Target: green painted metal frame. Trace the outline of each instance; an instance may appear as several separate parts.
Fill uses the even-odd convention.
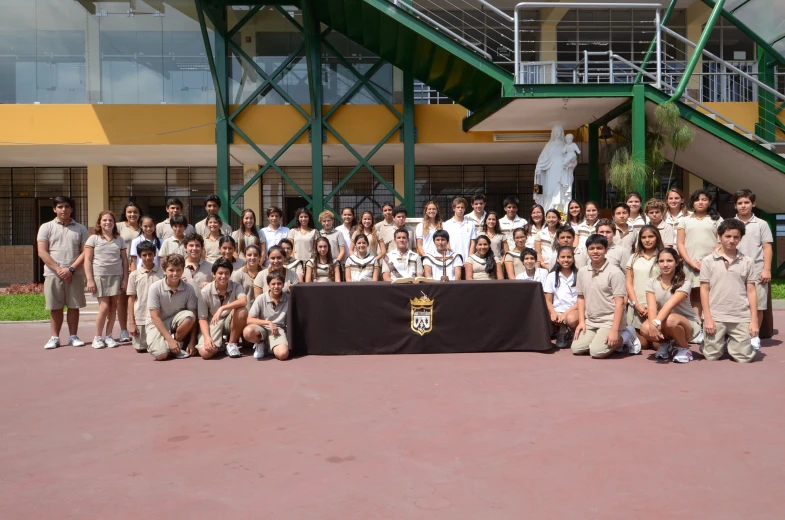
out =
[[[311,174],[312,192],[311,208],[318,226],[319,216],[324,206],[324,197],[316,194],[323,194],[323,143],[324,121],[322,113],[323,106],[321,39],[321,32],[319,23],[313,14],[313,2],[319,0],[302,0],[303,25],[306,47],[306,53],[308,72],[308,80],[311,114]]]
[[[763,89],[758,89],[758,120],[754,133],[770,143],[776,141],[776,123],[778,119],[776,115],[776,107],[774,97],[771,93]],[[768,54],[764,48],[758,45],[758,77],[759,81],[772,88],[776,88],[775,70],[776,64],[770,60]]]
[[[643,71],[645,71],[650,61],[652,54],[656,51],[656,33],[645,55],[641,65],[641,71],[638,72],[633,82],[637,84],[641,82],[643,77]],[[678,0],[671,0],[671,2],[667,8],[661,20],[661,25],[666,26],[677,4]]]
[[[785,56],[774,49],[768,42],[764,40],[754,31],[741,21],[733,14],[723,9],[722,14],[723,17],[762,47],[774,58],[781,64],[785,65]],[[713,8],[718,3],[714,0],[701,0],[707,5]]]

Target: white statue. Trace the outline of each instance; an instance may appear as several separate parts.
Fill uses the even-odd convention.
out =
[[[563,150],[564,157],[562,173],[560,183],[566,202],[564,209],[568,209],[567,206],[572,197],[572,188],[574,180],[573,172],[578,163],[578,156],[581,152],[579,147],[573,142],[574,136],[568,133],[565,137],[566,143]]]
[[[541,185],[541,193],[534,195],[534,200],[546,210],[551,209],[557,209],[565,213],[571,198],[572,184],[572,167],[569,171],[569,179],[564,178],[565,169],[572,153],[574,157],[574,150],[570,149],[570,153],[565,153],[565,148],[571,146],[577,148],[571,141],[572,135],[569,143],[565,138],[563,126],[557,124],[552,128],[551,137],[539,157],[535,170],[535,184]],[[563,185],[563,180],[569,180],[569,185],[566,190]]]

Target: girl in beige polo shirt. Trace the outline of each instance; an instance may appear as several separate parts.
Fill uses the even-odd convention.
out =
[[[367,236],[363,234],[357,234],[353,242],[354,253],[347,259],[345,267],[345,279],[350,282],[371,281],[379,281],[380,275],[380,261],[369,252],[369,242]]]
[[[374,219],[372,211],[364,211],[361,215],[360,220],[352,234],[349,249],[350,254],[355,253],[354,246],[355,240],[358,234],[362,234],[366,236],[369,245],[368,250],[370,254],[380,260],[386,253],[386,248],[383,243],[379,241],[374,226]]]
[[[220,246],[220,240],[223,235],[222,230],[223,223],[219,216],[215,215],[209,215],[206,220],[206,225],[208,232],[204,239],[203,258],[211,265],[219,258],[221,257]]]
[[[125,293],[129,276],[127,252],[125,242],[118,231],[114,214],[110,211],[103,211],[99,215],[94,231],[85,244],[85,268],[87,280],[87,292],[95,294],[99,302],[99,307],[96,319],[96,334],[92,344],[94,348],[99,349],[107,347],[114,348],[120,345],[112,337],[112,331],[116,317],[117,306],[120,295]]]
[[[505,237],[501,230],[499,223],[499,215],[494,211],[489,211],[486,215],[480,235],[484,235],[489,238],[493,254],[496,261],[501,267],[503,271],[503,259],[505,254],[504,249]]]
[[[316,240],[320,237],[320,232],[315,229],[313,217],[309,211],[304,208],[301,208],[296,211],[295,218],[296,224],[288,233],[287,237],[293,244],[294,249],[293,254],[294,258],[304,262],[308,261],[314,253]]]
[[[504,258],[504,266],[507,278],[513,280],[520,274],[525,271],[525,269],[521,255],[526,246],[527,237],[524,228],[519,228],[513,231],[513,238],[515,245],[514,250],[507,252]]]
[[[340,282],[340,262],[333,258],[329,240],[325,237],[319,237],[316,242],[316,249],[311,259],[306,262],[306,274],[305,276],[306,282],[315,282],[319,283],[326,282]]]
[[[247,307],[249,310],[255,298],[254,285],[254,280],[261,270],[261,250],[259,246],[255,244],[248,244],[245,248],[245,264],[238,269],[233,270],[231,280],[241,284],[246,295],[247,303]]]
[[[282,239],[279,244],[284,257],[282,263],[283,267],[293,272],[297,276],[299,283],[303,283],[305,279],[305,272],[304,263],[298,259],[293,257],[293,244],[291,240],[287,239]],[[269,252],[268,254],[268,263],[272,268],[272,264],[269,260]]]
[[[476,240],[475,249],[475,253],[469,256],[465,262],[465,267],[464,271],[466,280],[480,280],[503,279],[502,263],[496,261],[495,256],[491,247],[491,239],[484,235],[480,235]]]
[[[626,278],[626,285],[628,297],[627,324],[626,330],[631,341],[637,335],[642,349],[650,348],[651,344],[640,331],[643,324],[646,320],[648,315],[648,306],[646,294],[646,288],[650,279],[659,275],[659,269],[657,265],[657,254],[664,248],[661,238],[657,229],[649,224],[640,229],[635,251],[629,259],[625,266]]]

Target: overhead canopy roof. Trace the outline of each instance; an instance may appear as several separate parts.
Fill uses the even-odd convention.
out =
[[[723,16],[769,51],[776,59],[785,65],[785,2],[778,0],[726,0],[723,6]],[[702,0],[708,5],[714,7],[716,0]]]

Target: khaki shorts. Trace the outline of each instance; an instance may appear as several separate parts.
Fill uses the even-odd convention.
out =
[[[269,330],[261,326],[257,325],[250,325],[258,332],[259,332],[263,341],[267,341],[271,352],[275,347],[283,345],[288,347],[288,340],[285,332],[282,327],[278,327],[279,334],[276,336],[272,336]]]
[[[724,352],[724,342],[726,334],[729,338],[727,349],[729,355],[739,363],[746,363],[752,361],[755,355],[755,351],[751,345],[751,339],[749,331],[749,322],[732,323],[726,322],[715,322],[716,331],[713,336],[705,335],[704,342],[701,350],[706,360],[717,360],[721,358]]]
[[[144,324],[137,324],[137,328],[140,333],[136,336],[131,336],[132,340],[132,344],[134,348],[138,351],[148,351],[146,328]]]
[[[611,328],[598,328],[587,326],[585,332],[578,338],[573,340],[571,347],[573,354],[579,355],[589,353],[592,357],[599,358],[603,358],[608,356],[614,352],[619,345],[615,349],[611,349],[604,343],[607,337],[610,332]],[[621,339],[621,330],[618,335]]]
[[[229,312],[226,318],[223,319],[215,325],[210,324],[209,326],[210,336],[214,344],[219,350],[223,350],[225,347],[223,337],[223,335],[230,335],[233,312]],[[200,329],[196,346],[199,351],[204,348],[204,337]]]
[[[156,357],[169,352],[169,348],[165,339],[160,333],[153,323],[147,323],[145,326],[146,331],[147,351]],[[171,317],[163,320],[165,326],[173,337],[176,330],[186,319],[190,318],[195,320],[195,315],[192,311],[184,310]]]
[[[123,276],[121,275],[109,275],[105,276],[95,276],[94,279],[96,287],[95,297],[109,297],[121,294],[121,287]]]
[[[693,339],[696,339],[698,335],[702,332],[702,327],[700,323],[690,321],[692,335],[688,340],[689,343],[694,343]]]
[[[81,274],[74,274],[70,282],[66,282],[55,275],[45,277],[44,290],[47,310],[60,310],[67,306],[70,309],[78,309],[86,306],[85,293],[85,277]]]
[[[757,297],[757,311],[767,310],[769,284],[761,284],[758,280],[755,284],[756,293]]]

